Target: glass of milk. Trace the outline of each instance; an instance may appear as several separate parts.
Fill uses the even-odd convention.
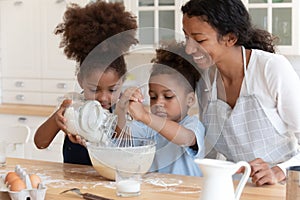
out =
[[[0,167],[5,166],[6,164],[6,142],[4,141],[0,141]]]
[[[140,195],[141,181],[141,174],[130,171],[127,171],[116,169],[116,174],[115,178],[116,182],[116,190],[117,196],[124,197],[129,197],[136,196]]]

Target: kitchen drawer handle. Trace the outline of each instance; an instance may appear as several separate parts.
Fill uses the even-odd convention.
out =
[[[23,101],[25,100],[25,96],[21,94],[17,95],[16,96],[16,100]]]
[[[58,83],[57,86],[57,88],[62,89],[66,89],[67,88],[67,84],[65,83]]]
[[[19,122],[23,123],[27,121],[27,118],[25,117],[19,117],[18,119],[18,123]]]
[[[64,2],[66,0],[56,0],[57,5],[58,4]]]
[[[23,85],[25,85],[23,81],[16,81],[15,84],[15,86],[20,88],[23,87],[25,86]]]
[[[19,0],[17,1],[16,2],[15,0],[14,5],[19,5],[23,4],[23,1]]]

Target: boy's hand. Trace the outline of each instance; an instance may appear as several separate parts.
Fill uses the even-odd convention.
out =
[[[119,108],[124,110],[124,109],[128,108],[128,105],[130,101],[141,102],[143,102],[144,98],[142,94],[140,89],[136,87],[129,87],[131,88],[127,88],[121,96],[119,102],[117,104]]]
[[[150,123],[151,120],[149,119],[150,117],[150,112],[146,110],[143,104],[139,102],[138,102],[133,101],[129,103],[129,112],[132,117],[136,120],[140,121],[146,124]]]

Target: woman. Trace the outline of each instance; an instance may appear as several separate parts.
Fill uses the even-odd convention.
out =
[[[236,162],[240,160],[245,160],[249,162],[252,168],[251,176],[252,182],[257,185],[272,184],[285,180],[287,167],[300,164],[300,156],[298,152],[299,137],[296,133],[300,131],[300,106],[298,102],[300,97],[300,83],[299,78],[288,61],[284,56],[275,54],[274,39],[268,32],[254,28],[250,20],[249,14],[240,0],[191,0],[182,7],[183,17],[183,29],[186,36],[186,52],[192,56],[197,65],[203,72],[204,81],[199,82],[198,95],[200,110],[200,116],[206,128],[206,140],[212,149],[222,154],[229,160]]]

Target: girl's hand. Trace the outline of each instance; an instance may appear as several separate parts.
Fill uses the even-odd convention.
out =
[[[251,165],[251,172],[250,177],[252,178],[252,182],[258,186],[263,186],[261,185],[267,184],[272,185],[284,180],[285,179],[285,175],[283,171],[277,166],[270,168],[269,164],[260,158],[258,158],[248,163]]]
[[[67,107],[71,105],[72,101],[73,100],[68,99],[65,99],[60,106],[60,107],[56,112],[54,117],[57,125],[59,128],[67,134],[68,133],[66,125],[65,126],[66,118],[64,117],[64,113]]]
[[[78,135],[74,135],[67,131],[67,128],[65,124],[67,119],[64,117],[64,113],[66,109],[66,108],[70,106],[72,102],[73,101],[69,99],[65,99],[62,103],[60,107],[57,111],[55,115],[55,119],[57,124],[61,130],[65,132],[66,136],[67,135],[71,142],[80,144],[84,146],[86,146],[86,142],[82,137]]]
[[[69,133],[68,135],[67,133],[67,135],[69,139],[72,143],[77,143],[81,145],[86,147],[86,140],[82,138],[82,137],[78,135],[74,135]]]

